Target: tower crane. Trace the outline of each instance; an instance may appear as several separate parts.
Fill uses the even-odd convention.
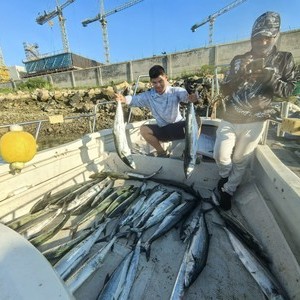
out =
[[[247,0],[236,0],[225,7],[214,13],[210,15],[199,23],[194,24],[191,28],[192,32],[195,32],[197,28],[209,22],[209,42],[210,46],[212,43],[213,29],[214,23],[216,18],[221,15],[246,1]]]
[[[43,15],[39,15],[36,19],[36,22],[40,25],[42,25],[49,21],[53,18],[57,16],[58,16],[59,23],[60,25],[61,33],[63,48],[65,52],[70,52],[70,49],[66,31],[65,24],[65,19],[62,12],[64,8],[75,1],[76,0],[69,0],[64,3],[61,6],[58,1],[59,0],[56,0],[56,5],[57,3],[56,9],[50,12],[46,12],[45,10]]]
[[[23,46],[25,51],[26,59],[29,61],[36,59],[38,59],[40,56],[38,49],[39,47],[37,43],[32,44],[25,42],[23,42]]]
[[[142,0],[133,0],[125,3],[107,12],[104,11],[104,0],[101,0],[100,5],[100,14],[93,18],[82,21],[82,25],[85,27],[90,23],[94,22],[99,20],[101,24],[102,30],[102,35],[105,54],[105,61],[107,64],[110,63],[109,44],[108,42],[107,25],[106,17],[120,11],[132,6],[138,3],[144,1]]]

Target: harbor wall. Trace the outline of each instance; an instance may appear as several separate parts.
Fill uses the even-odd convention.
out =
[[[233,57],[238,54],[241,54],[251,49],[250,40],[243,40],[232,43],[222,44],[193,49],[186,51],[171,53],[164,55],[150,57],[137,60],[99,66],[77,70],[49,74],[35,77],[41,77],[47,80],[56,88],[73,88],[103,86],[124,81],[131,82],[135,81],[140,75],[147,75],[150,67],[156,64],[164,66],[170,78],[177,78],[186,75],[197,74],[203,65],[210,65],[217,66],[228,65]],[[296,64],[300,64],[300,29],[281,33],[278,42],[278,48],[283,51],[288,51],[293,53]],[[13,81],[5,84],[0,84],[0,87],[15,87],[17,83]]]

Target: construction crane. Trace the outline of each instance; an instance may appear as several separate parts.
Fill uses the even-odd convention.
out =
[[[37,43],[32,44],[25,42],[23,42],[23,46],[24,48],[25,54],[27,61],[29,61],[37,59],[40,57],[40,54],[38,50],[39,47]]]
[[[63,48],[65,52],[70,52],[70,49],[66,31],[65,24],[65,19],[62,12],[64,8],[75,1],[76,0],[69,0],[64,3],[65,4],[60,5],[58,1],[59,0],[56,0],[56,5],[57,3],[56,9],[50,12],[46,12],[45,10],[43,15],[39,15],[36,19],[36,22],[41,25],[45,24],[45,23],[50,21],[53,18],[57,16],[59,21],[61,32]]]
[[[104,11],[104,0],[101,0],[100,5],[100,14],[93,18],[82,21],[82,25],[85,27],[90,23],[94,22],[99,20],[101,24],[102,30],[102,35],[104,48],[105,56],[105,61],[108,65],[110,63],[109,44],[108,42],[107,25],[106,17],[120,11],[132,6],[138,3],[144,1],[142,0],[135,0],[127,2],[107,12]]]
[[[209,44],[212,45],[213,39],[213,29],[214,23],[216,18],[221,15],[246,1],[247,0],[237,0],[216,12],[210,15],[201,22],[199,23],[194,24],[191,28],[192,32],[195,32],[197,28],[204,25],[209,22]]]

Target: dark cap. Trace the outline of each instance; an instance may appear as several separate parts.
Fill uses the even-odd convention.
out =
[[[251,37],[263,36],[272,37],[276,37],[279,32],[280,28],[280,16],[278,13],[272,12],[266,12],[257,18],[253,26],[252,31]]]

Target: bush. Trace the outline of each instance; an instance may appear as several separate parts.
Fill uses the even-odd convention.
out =
[[[49,82],[42,78],[30,78],[32,79],[28,79],[28,80],[17,85],[17,88],[21,90],[27,90],[31,91],[36,89],[38,88],[42,88],[51,89],[52,86],[51,85]]]

